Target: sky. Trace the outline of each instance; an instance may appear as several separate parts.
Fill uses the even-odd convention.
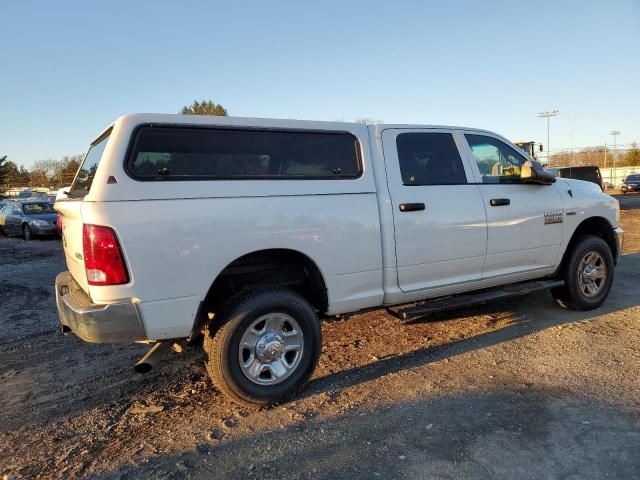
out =
[[[640,0],[515,2],[509,1],[385,1],[367,0],[306,2],[296,1],[88,1],[0,1],[0,155],[29,168],[35,161],[83,153],[91,142],[109,123],[126,112],[175,113],[195,99],[210,99],[225,106],[231,115],[240,116],[351,121],[365,116],[388,123],[406,123],[458,125],[488,129],[514,140],[533,140],[547,145],[546,120],[537,117],[538,111],[559,110],[559,116],[551,118],[551,149],[591,146],[613,141],[610,130],[620,130],[618,145],[640,140]]]

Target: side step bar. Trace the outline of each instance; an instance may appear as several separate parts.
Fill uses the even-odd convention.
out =
[[[565,286],[564,280],[551,279],[549,280],[540,280],[517,283],[494,289],[484,290],[474,293],[461,294],[444,298],[431,300],[419,305],[397,310],[393,310],[387,307],[387,312],[402,320],[406,320],[412,318],[438,312],[448,311],[508,298],[524,295],[532,292]]]

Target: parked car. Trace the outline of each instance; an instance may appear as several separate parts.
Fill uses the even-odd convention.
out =
[[[640,174],[630,174],[624,179],[621,185],[620,189],[623,194],[640,191]]]
[[[203,333],[207,371],[220,389],[237,401],[259,404],[277,402],[297,392],[313,372],[321,352],[320,318],[386,307],[389,313],[403,319],[548,288],[565,308],[580,310],[596,309],[608,296],[624,236],[619,224],[619,203],[592,183],[556,177],[501,136],[484,130],[453,127],[345,123],[173,115],[133,114],[120,117],[92,143],[67,198],[54,204],[62,217],[63,243],[68,270],[56,276],[57,309],[62,328],[91,343],[146,342],[154,345],[136,367],[145,372],[178,340],[192,342]],[[378,332],[392,341],[394,332]]]
[[[36,236],[55,235],[57,231],[55,226],[57,214],[53,209],[53,204],[46,202],[28,200],[30,201],[10,201],[6,203],[0,212],[0,233],[7,235],[21,235],[27,240],[31,240]]]
[[[601,173],[599,167],[595,166],[577,166],[573,167],[557,167],[549,170],[554,171],[557,177],[588,181],[597,184],[604,192],[604,187]]]

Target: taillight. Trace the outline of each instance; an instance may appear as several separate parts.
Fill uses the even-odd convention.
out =
[[[114,231],[109,227],[85,224],[83,227],[83,252],[87,279],[89,284],[98,286],[103,285],[116,285],[128,283],[129,278],[120,246]]]

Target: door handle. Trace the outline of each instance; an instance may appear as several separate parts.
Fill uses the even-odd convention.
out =
[[[491,199],[490,201],[490,205],[493,206],[503,206],[510,205],[510,199],[506,198],[499,198],[497,199]]]
[[[421,211],[426,209],[426,207],[424,203],[403,203],[398,206],[401,212],[417,211]]]

